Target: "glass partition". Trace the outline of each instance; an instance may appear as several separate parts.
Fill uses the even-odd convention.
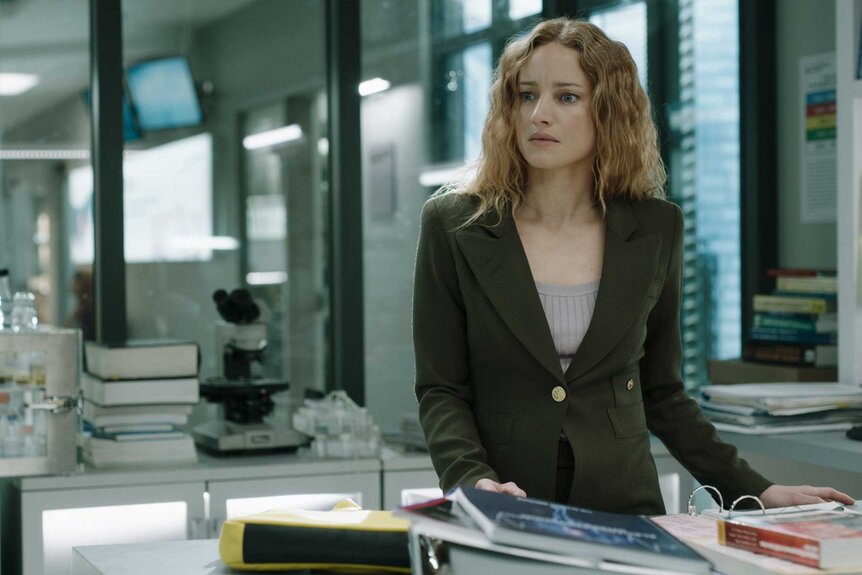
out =
[[[364,314],[366,405],[383,431],[397,430],[401,414],[415,413],[416,407],[412,388],[414,367],[411,329],[412,279],[421,208],[432,190],[419,183],[421,175],[430,165],[429,145],[431,141],[430,100],[430,4],[363,0],[361,5],[362,79],[381,78],[389,83],[389,89],[364,96],[360,103],[363,186],[363,222]],[[447,1],[446,6],[459,4]]]
[[[128,334],[130,338],[172,338],[197,341],[202,351],[201,379],[222,375],[223,342],[217,341],[215,326],[221,320],[212,295],[218,290],[247,289],[261,310],[260,320],[266,324],[265,349],[261,360],[254,364],[255,374],[321,390],[326,386],[328,299],[326,279],[327,218],[324,27],[324,2],[200,1],[180,0],[171,3],[125,2],[123,6],[125,87],[138,137],[127,138],[124,166],[125,240]]]
[[[0,6],[0,268],[9,268],[12,291],[29,291],[34,294],[38,319],[41,323],[83,328],[85,337],[92,337],[92,311],[89,282],[92,256],[91,205],[86,198],[76,197],[70,186],[70,174],[89,159],[91,137],[86,95],[89,82],[89,15],[87,3],[45,0]]]

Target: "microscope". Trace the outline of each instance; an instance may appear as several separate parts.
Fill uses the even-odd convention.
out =
[[[264,359],[267,346],[266,324],[259,320],[260,309],[246,289],[236,289],[229,294],[220,288],[212,295],[221,319],[215,326],[216,349],[221,352],[220,373],[217,377],[200,382],[200,395],[208,401],[219,404],[219,418],[194,427],[192,434],[198,446],[212,453],[222,455],[253,452],[294,451],[300,446],[308,443],[308,438],[285,424],[265,422],[265,417],[271,413],[275,405],[271,395],[290,388],[289,382],[263,377],[257,373]]]

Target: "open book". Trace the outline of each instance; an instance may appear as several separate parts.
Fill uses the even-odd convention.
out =
[[[460,488],[454,492],[453,499],[483,531],[491,542],[570,556],[592,561],[596,564],[607,562],[649,567],[660,571],[711,574],[711,567],[708,561],[657,525],[644,517],[594,511],[531,498],[517,497],[470,488]]]

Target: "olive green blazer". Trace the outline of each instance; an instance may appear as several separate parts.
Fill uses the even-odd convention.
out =
[[[656,435],[698,481],[718,487],[727,502],[743,494],[759,494],[771,483],[738,458],[736,448],[719,440],[714,427],[685,392],[681,376],[680,306],[683,222],[680,208],[658,198],[635,202],[616,200],[608,201],[603,269],[592,321],[567,371],[563,371],[512,214],[488,215],[466,227],[461,226],[476,204],[473,197],[451,193],[432,197],[423,208],[414,282],[413,329],[416,363],[415,391],[419,402],[419,416],[434,466],[445,491],[459,485],[473,486],[480,478],[517,483],[531,497],[553,499],[557,452],[561,429],[568,437],[575,456],[575,473],[569,501],[572,505],[626,513],[658,514],[664,512],[648,431]]]

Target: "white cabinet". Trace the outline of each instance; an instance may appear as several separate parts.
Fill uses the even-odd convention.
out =
[[[203,535],[204,516],[203,481],[120,487],[96,487],[92,488],[22,491],[20,495],[20,531],[21,569],[24,574],[68,574],[71,568],[72,547],[84,545],[162,541],[185,539]]]
[[[836,21],[837,189],[837,241],[839,290],[838,295],[839,323],[839,380],[843,383],[862,385],[862,356],[859,352],[862,342],[862,269],[859,262],[862,255],[862,222],[860,216],[862,189],[862,79],[857,79],[857,72],[862,21],[862,0],[840,0],[835,3]]]
[[[226,517],[287,505],[326,509],[348,496],[369,509],[380,508],[380,459],[340,460],[317,460],[304,450],[294,454],[220,458],[200,454],[199,463],[173,467],[143,467],[139,470],[86,470],[65,476],[28,477],[0,480],[0,530],[3,552],[0,573],[11,575],[69,574],[71,567],[71,548],[77,546],[208,538],[218,536],[218,528]]]
[[[381,455],[382,472],[381,476],[382,508],[391,510],[406,503],[404,499],[405,494],[412,493],[418,496],[430,498],[443,495],[439,488],[439,482],[428,453],[404,452],[391,448],[385,447]]]

